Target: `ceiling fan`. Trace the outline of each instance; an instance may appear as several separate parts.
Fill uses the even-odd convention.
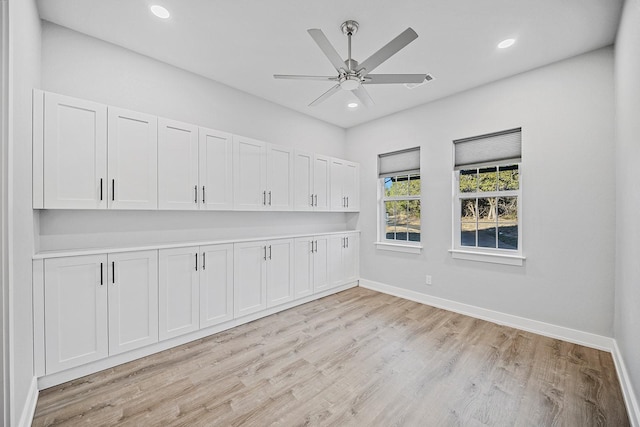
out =
[[[399,35],[376,52],[363,62],[359,63],[351,57],[351,38],[358,31],[359,23],[353,20],[347,20],[341,26],[342,31],[348,38],[348,57],[344,62],[335,49],[320,29],[309,29],[308,32],[335,68],[338,76],[281,75],[277,74],[273,78],[280,79],[313,80],[330,81],[337,82],[333,87],[309,104],[309,106],[316,106],[334,94],[342,89],[352,92],[364,105],[369,106],[373,105],[373,101],[363,85],[374,84],[419,84],[425,81],[427,74],[370,74],[374,69],[406,46],[418,37],[416,33],[412,28],[408,28]]]

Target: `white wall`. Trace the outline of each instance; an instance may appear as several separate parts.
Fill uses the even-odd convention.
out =
[[[34,0],[9,0],[11,56],[10,64],[9,159],[9,260],[11,343],[10,347],[11,369],[11,425],[17,425],[22,415],[28,417],[33,396],[29,392],[34,379],[33,364],[32,289],[31,283],[32,259],[34,240],[34,218],[29,195],[31,191],[31,98],[32,87],[40,85],[40,34],[41,26]]]
[[[640,234],[640,224],[638,219],[640,210],[640,195],[637,184],[640,179],[639,161],[640,157],[640,50],[640,0],[627,0],[624,9],[616,43],[616,53],[615,57],[616,73],[617,156],[616,169],[616,296],[615,337],[624,360],[636,397],[640,391],[640,341],[639,337],[640,325],[640,248],[637,241]]]
[[[614,192],[613,49],[605,48],[453,96],[347,130],[347,157],[361,163],[361,210],[358,226],[362,230],[360,270],[362,278],[513,315],[606,336],[613,334],[614,242],[615,231]],[[452,259],[448,252],[452,244],[452,140],[521,126],[523,128],[523,215],[522,219],[525,265],[521,267],[499,265]],[[377,154],[421,145],[422,179],[422,234],[424,249],[421,255],[394,253],[375,249]],[[424,286],[426,273],[433,276],[433,286]],[[428,84],[419,90],[429,90]]]
[[[42,89],[210,127],[283,145],[343,158],[345,154],[345,130],[232,88],[119,47],[44,21],[43,26]],[[277,235],[287,233],[333,231],[345,230],[350,214],[278,213],[248,212],[171,212],[163,211],[133,212],[50,211],[40,212],[39,250],[85,247],[100,247],[176,241]]]

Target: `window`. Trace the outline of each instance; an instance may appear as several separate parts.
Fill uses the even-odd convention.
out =
[[[522,265],[521,212],[521,128],[502,132],[454,141],[455,168],[454,193],[454,239],[452,252],[456,258],[461,258]],[[465,254],[475,253],[481,256],[459,256]],[[502,257],[508,260],[504,262],[491,257]]]
[[[400,246],[409,247],[415,250],[401,250],[407,252],[419,251],[421,238],[421,199],[420,147],[379,155],[379,228],[378,248],[396,250]]]

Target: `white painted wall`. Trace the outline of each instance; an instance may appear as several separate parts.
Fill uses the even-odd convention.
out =
[[[616,168],[616,296],[615,337],[624,360],[636,396],[640,396],[640,341],[639,337],[640,325],[640,248],[637,243],[640,232],[640,224],[637,216],[640,211],[640,195],[637,184],[640,179],[640,170],[637,163],[640,155],[640,0],[627,0],[625,5],[617,38],[615,51],[616,81],[617,151]]]
[[[345,129],[309,117],[232,88],[141,55],[53,24],[43,22],[42,89],[205,126],[309,151],[345,158]],[[190,240],[237,238],[304,232],[337,231],[346,229],[350,214],[235,212],[178,212],[158,211],[136,212],[59,211],[49,210],[40,213],[39,250],[47,250],[86,247],[101,247]]]
[[[361,163],[361,211],[357,226],[361,229],[360,268],[362,278],[488,309],[601,335],[613,336],[615,219],[613,77],[613,49],[605,48],[462,93],[347,130],[347,157]],[[526,261],[523,267],[507,266],[452,259],[448,252],[452,244],[452,140],[521,126],[523,130],[523,245]],[[424,249],[421,256],[377,250],[374,246],[377,231],[376,212],[377,154],[421,145],[422,179],[422,227]],[[433,286],[425,286],[425,274],[433,275]],[[430,90],[427,84],[418,90]]]
[[[11,425],[17,425],[22,417],[29,418],[34,395],[29,393],[34,380],[33,357],[32,287],[31,283],[32,259],[34,240],[34,217],[30,201],[31,185],[31,97],[32,87],[40,85],[40,71],[41,25],[34,0],[9,0],[11,57],[10,62],[9,159],[8,181],[9,195],[9,274],[10,348],[10,405]]]

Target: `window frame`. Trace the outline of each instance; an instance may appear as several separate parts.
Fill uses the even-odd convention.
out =
[[[423,228],[422,223],[422,176],[421,171],[408,171],[406,172],[400,172],[393,176],[381,177],[378,178],[378,193],[377,238],[376,245],[378,249],[412,253],[420,253],[422,248],[422,232]],[[420,241],[388,239],[386,236],[386,212],[385,203],[391,201],[409,201],[416,200],[420,203]],[[385,195],[385,179],[404,176],[420,176],[420,194],[416,195],[397,196],[389,197]]]
[[[522,193],[524,177],[522,160],[518,161],[499,161],[467,165],[453,171],[452,188],[452,207],[453,211],[452,220],[452,248],[450,252],[454,258],[486,262],[522,266],[525,258],[523,254],[523,198]],[[491,248],[472,246],[462,246],[461,241],[461,213],[462,201],[467,199],[490,198],[493,197],[517,197],[518,235],[518,249]],[[507,190],[464,192],[460,192],[460,174],[461,170],[480,169],[493,167],[497,168],[517,164],[519,181],[518,190]]]

